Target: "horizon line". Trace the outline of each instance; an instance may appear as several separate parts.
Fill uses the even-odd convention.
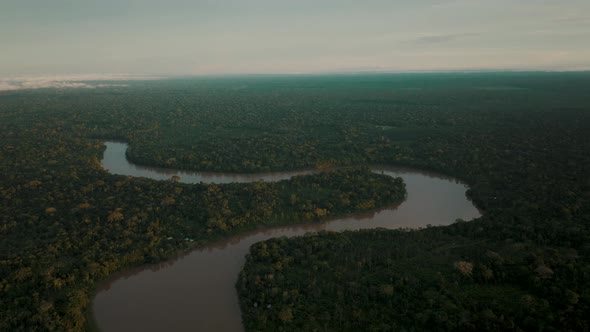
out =
[[[590,67],[588,68],[564,69],[512,69],[508,68],[504,69],[442,69],[438,70],[434,69],[416,70],[412,69],[408,70],[344,70],[324,71],[278,72],[273,73],[261,72],[210,73],[192,73],[188,74],[168,73],[129,73],[121,72],[117,73],[109,72],[79,73],[57,73],[51,74],[47,73],[23,74],[0,74],[0,80],[11,81],[27,79],[53,79],[65,81],[88,81],[101,80],[108,81],[108,80],[117,81],[154,80],[169,78],[212,77],[262,76],[308,76],[331,75],[382,74],[416,74],[463,73],[579,73],[590,72]]]

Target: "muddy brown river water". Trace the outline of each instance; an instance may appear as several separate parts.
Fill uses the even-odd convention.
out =
[[[280,227],[245,233],[196,249],[186,255],[161,264],[147,266],[118,275],[109,283],[99,289],[93,301],[93,315],[97,326],[102,331],[243,331],[235,283],[251,244],[275,237],[300,235],[321,230],[335,231],[377,228],[424,227],[428,225],[444,225],[452,223],[458,218],[468,221],[481,215],[465,195],[466,186],[451,178],[413,170],[398,168],[373,168],[373,171],[405,179],[408,197],[401,205],[372,213],[333,220],[323,223],[306,224]],[[277,181],[313,171],[288,172],[248,175],[193,172],[138,166],[128,162],[125,155],[127,144],[118,142],[105,142],[107,148],[101,162],[111,173],[144,177],[160,180],[169,179],[173,175],[179,176],[182,183],[216,183],[264,181]]]

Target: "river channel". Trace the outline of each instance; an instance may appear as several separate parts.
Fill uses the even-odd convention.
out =
[[[241,316],[235,284],[250,246],[254,243],[275,237],[286,236],[290,237],[323,230],[332,231],[355,230],[380,227],[392,229],[402,227],[417,228],[429,225],[447,225],[459,218],[468,221],[481,215],[465,196],[466,186],[451,178],[413,170],[398,168],[372,168],[376,172],[403,178],[408,194],[407,198],[401,205],[371,213],[332,220],[327,222],[280,227],[245,233],[196,249],[188,254],[164,263],[144,267],[119,275],[113,280],[99,289],[93,301],[93,316],[100,331],[243,331]],[[182,183],[216,183],[264,181],[277,181],[313,171],[287,172],[249,175],[181,171],[133,165],[128,161],[125,154],[127,143],[107,141],[102,161],[103,166],[114,174],[144,177],[160,180],[169,179],[174,175],[179,176]]]

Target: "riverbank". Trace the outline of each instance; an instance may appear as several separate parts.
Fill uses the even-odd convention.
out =
[[[350,216],[321,223],[315,223],[254,230],[246,234],[238,234],[217,242],[203,245],[169,263],[158,264],[159,271],[153,271],[153,267],[139,267],[131,276],[124,273],[112,282],[108,291],[99,290],[93,302],[96,320],[107,331],[134,328],[151,329],[172,328],[179,330],[196,328],[235,331],[241,330],[241,315],[234,285],[250,246],[254,243],[275,237],[302,235],[310,231],[315,232],[323,230],[337,231],[370,228],[413,228],[452,222],[458,218],[469,220],[480,215],[465,196],[466,187],[453,180],[439,178],[432,175],[406,170],[393,171],[383,169],[374,171],[390,176],[400,176],[404,179],[409,196],[400,206],[375,212],[369,215]],[[126,163],[123,150],[119,150],[118,163]],[[147,322],[144,317],[152,317]],[[144,318],[135,320],[131,317]]]

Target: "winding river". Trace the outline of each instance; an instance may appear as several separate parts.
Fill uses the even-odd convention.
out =
[[[479,212],[465,196],[466,186],[451,178],[413,170],[398,168],[374,168],[373,171],[404,178],[409,197],[399,206],[371,213],[333,220],[328,222],[280,227],[245,233],[196,249],[188,254],[168,262],[144,267],[119,275],[111,282],[99,289],[93,301],[93,315],[99,329],[106,332],[113,331],[243,331],[237,293],[235,283],[251,244],[274,237],[303,235],[308,232],[324,230],[335,231],[377,228],[424,227],[428,225],[447,225],[458,218],[469,220],[479,216]],[[102,161],[104,167],[114,174],[146,177],[161,180],[177,175],[184,183],[215,183],[265,181],[275,181],[289,178],[295,175],[312,173],[314,171],[290,172],[247,175],[180,171],[134,165],[128,162],[125,155],[127,143],[105,142],[106,148]]]

